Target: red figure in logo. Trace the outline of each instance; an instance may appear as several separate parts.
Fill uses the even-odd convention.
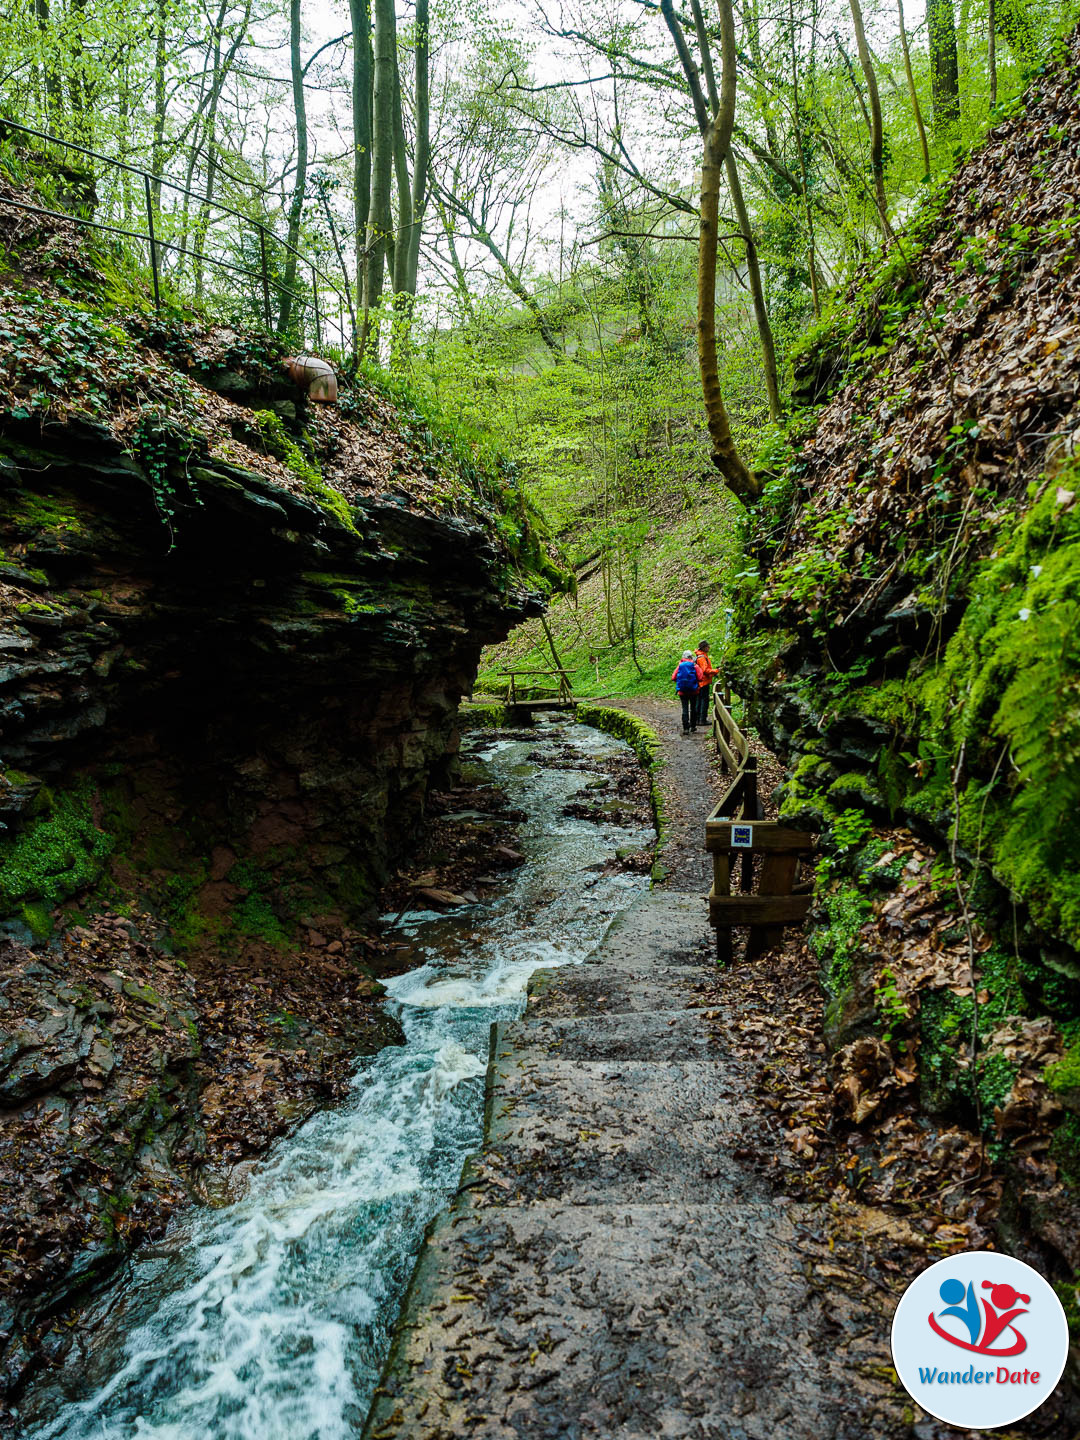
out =
[[[928,1318],[931,1327],[940,1337],[961,1348],[980,1354],[1005,1357],[1019,1354],[1026,1349],[1027,1341],[1013,1323],[1016,1317],[1029,1312],[1016,1306],[1017,1300],[1029,1305],[1031,1297],[1018,1292],[1010,1285],[984,1281],[980,1288],[990,1290],[990,1300],[980,1297],[985,1319],[980,1314],[973,1287],[970,1283],[965,1287],[958,1279],[949,1279],[942,1283],[939,1293],[948,1306],[940,1315],[955,1317],[963,1321],[971,1336],[971,1343],[960,1339],[942,1327],[932,1312]],[[1016,1337],[1014,1344],[1005,1348],[991,1348],[1007,1326]]]

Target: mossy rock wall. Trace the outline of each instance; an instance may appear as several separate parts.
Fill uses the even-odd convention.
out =
[[[101,426],[77,421],[34,438],[11,432],[0,443],[0,538],[7,583],[0,625],[0,718],[4,735],[0,781],[0,914],[21,938],[43,938],[55,906],[137,883],[181,943],[236,934],[285,945],[300,917],[364,912],[419,824],[429,783],[443,774],[457,750],[457,702],[471,687],[481,649],[539,606],[539,598],[507,581],[503,555],[476,521],[376,496],[328,513],[322,496],[295,493],[225,464],[204,467],[171,549],[147,478]],[[269,411],[266,432],[299,453]]]

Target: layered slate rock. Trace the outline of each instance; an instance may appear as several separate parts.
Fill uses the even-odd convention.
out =
[[[6,435],[0,445],[0,591],[0,748],[8,774],[0,780],[0,811],[10,824],[32,809],[38,790],[93,762],[172,768],[179,802],[217,809],[219,834],[239,852],[291,854],[292,870],[317,872],[341,902],[367,899],[408,843],[432,775],[456,749],[456,703],[472,682],[481,649],[539,606],[539,598],[508,578],[507,559],[477,519],[410,506],[406,497],[382,493],[355,501],[345,519],[311,499],[220,461],[193,469],[182,492],[176,528],[164,522],[147,477],[101,425],[79,421]]]
[[[757,1147],[748,1069],[714,1042],[701,1009],[690,1008],[704,953],[705,914],[701,898],[652,891],[616,921],[596,953],[583,966],[539,972],[531,984],[527,1016],[496,1035],[490,1071],[485,1149],[469,1166],[455,1206],[433,1226],[417,1266],[390,1359],[365,1430],[367,1440],[445,1440],[466,1434],[489,1440],[568,1440],[591,1436],[683,1440],[796,1440],[910,1433],[887,1383],[881,1336],[857,1302],[809,1283],[804,1258],[808,1235],[821,1229],[821,1211],[777,1196],[747,1161],[747,1143]]]

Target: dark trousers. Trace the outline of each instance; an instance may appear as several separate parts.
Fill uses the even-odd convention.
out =
[[[696,724],[703,727],[709,724],[711,687],[707,685],[697,691],[697,715]]]
[[[684,690],[678,692],[682,705],[682,722],[683,730],[686,731],[696,724],[697,704],[697,690]]]

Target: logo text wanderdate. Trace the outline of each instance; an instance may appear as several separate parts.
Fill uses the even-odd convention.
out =
[[[1007,1366],[1000,1366],[995,1370],[976,1370],[971,1366],[964,1372],[939,1370],[935,1368],[919,1366],[919,1375],[922,1383],[955,1384],[1038,1384],[1041,1372],[1025,1370],[1010,1371]]]

